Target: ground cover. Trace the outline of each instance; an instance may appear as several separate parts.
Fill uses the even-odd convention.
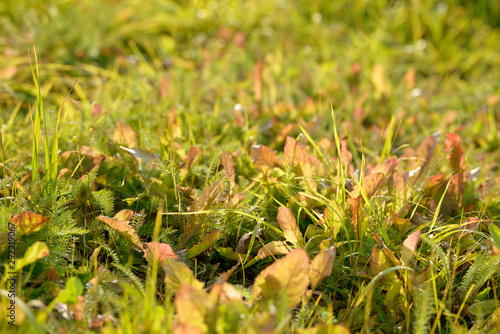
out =
[[[468,1],[187,1],[86,0],[78,2],[9,0],[0,3],[0,66],[1,182],[0,186],[1,332],[59,332],[298,333],[467,333],[499,331],[500,200],[499,196],[500,6],[494,0]]]

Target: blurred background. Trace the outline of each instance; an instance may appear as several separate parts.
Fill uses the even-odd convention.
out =
[[[391,117],[400,123],[398,141],[415,143],[438,130],[450,132],[468,130],[468,136],[476,145],[492,150],[498,147],[495,109],[500,91],[500,2],[495,0],[463,1],[454,0],[370,1],[292,1],[276,0],[258,1],[74,0],[4,0],[0,5],[0,105],[3,123],[11,131],[22,135],[6,145],[12,149],[27,138],[21,129],[12,131],[14,122],[29,131],[28,104],[33,104],[36,98],[30,64],[35,62],[32,48],[36,48],[45,103],[50,110],[57,110],[77,77],[78,79],[65,108],[64,123],[72,125],[61,129],[69,147],[89,136],[93,126],[100,124],[104,130],[124,118],[144,134],[145,146],[154,147],[156,140],[151,136],[165,121],[165,112],[175,109],[186,132],[184,136],[188,144],[231,144],[234,139],[259,142],[277,148],[283,145],[283,134],[297,135],[300,131],[294,123],[302,123],[311,133],[331,131],[330,103],[339,118],[342,132],[351,132],[354,124],[368,142],[383,142],[383,132]]]

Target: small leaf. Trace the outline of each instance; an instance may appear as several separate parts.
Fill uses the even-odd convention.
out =
[[[18,228],[20,229],[21,235],[24,235],[37,232],[43,228],[47,223],[50,218],[31,212],[24,212],[19,214],[15,215],[11,218],[11,222]]]
[[[71,277],[66,283],[65,289],[60,292],[57,298],[60,303],[68,304],[72,305],[78,303],[79,301],[78,297],[82,294],[84,290],[84,286],[80,279],[76,277]]]
[[[397,159],[393,157],[379,164],[374,168],[373,173],[383,173],[385,176],[386,181],[391,176],[398,164]]]
[[[383,185],[385,177],[385,173],[374,173],[369,175],[368,175],[363,178],[362,188],[364,191],[368,199],[372,197],[379,188]],[[353,198],[357,198],[360,194],[359,185],[356,185],[350,195],[352,199]]]
[[[290,209],[282,206],[280,206],[278,212],[277,220],[281,228],[287,241],[291,242],[295,247],[299,247],[303,248],[305,243],[304,244],[304,239],[302,234]]]
[[[227,202],[226,207],[226,209],[233,209],[245,199],[245,195],[244,193],[240,193],[235,195]]]
[[[355,198],[350,201],[351,205],[352,217],[351,223],[352,223],[356,236],[357,240],[360,240],[360,236],[363,236],[364,234],[359,232],[363,232],[364,231],[360,231],[360,201],[363,195],[359,195],[359,196]]]
[[[198,289],[202,289],[205,284],[197,280],[194,276],[192,270],[183,263],[177,261],[170,258],[166,258],[163,263],[163,267],[165,272],[165,285],[170,293],[176,293],[182,284],[188,284]]]
[[[219,239],[221,235],[221,231],[214,230],[204,237],[202,241],[188,250],[188,254],[187,257],[188,259],[193,257],[203,252],[211,246]]]
[[[178,257],[173,251],[170,245],[165,243],[151,242],[147,244],[147,248],[144,252],[144,257],[149,261],[147,262],[153,263],[154,259],[156,259],[159,265],[162,265],[166,258],[170,258],[176,260]]]
[[[112,228],[116,231],[126,239],[140,249],[144,251],[144,248],[141,242],[139,237],[134,229],[125,221],[120,221],[114,218],[107,217],[103,216],[98,216],[97,218]]]
[[[286,245],[286,243],[282,241],[273,241],[264,245],[258,252],[257,256],[261,259],[263,259],[271,255],[282,255],[287,254],[290,252],[291,248],[290,246]]]
[[[372,254],[370,258],[370,264],[372,275],[375,276],[381,272],[394,266],[393,265],[391,259],[375,244],[372,249]],[[396,284],[399,280],[394,272],[390,272],[381,278],[381,282],[389,289],[393,284]]]
[[[234,188],[235,184],[235,176],[234,163],[231,157],[227,152],[228,151],[223,151],[221,158],[221,160],[223,167],[226,172],[227,178],[229,181],[231,188]]]
[[[450,133],[446,134],[445,142],[446,150],[450,153],[447,157],[449,161],[450,166],[455,173],[461,172],[462,167],[464,162],[463,150],[460,144],[461,140],[459,135]]]
[[[390,216],[391,214],[392,223],[394,223],[400,232],[401,231],[406,231],[408,228],[410,223],[409,219],[399,218],[395,213],[393,210],[389,210]]]
[[[311,284],[311,289],[315,290],[323,278],[327,277],[331,274],[333,267],[333,261],[335,260],[336,252],[335,247],[330,247],[322,251],[314,258],[310,265],[309,270],[309,276]]]
[[[413,260],[418,242],[421,234],[421,230],[416,230],[407,237],[403,243],[402,253],[401,258],[403,265],[409,266]]]
[[[196,147],[192,146],[189,149],[187,159],[187,167],[188,169],[191,167],[192,163],[193,162],[195,158],[198,153],[198,149]]]
[[[393,211],[398,212],[407,205],[407,199],[411,196],[411,191],[406,181],[403,173],[397,170],[395,170],[391,176],[388,181],[388,191],[391,196],[393,204]]]
[[[309,259],[307,253],[302,249],[297,248],[292,251],[282,259],[280,259],[262,271],[255,280],[252,292],[252,298],[255,299],[261,295],[263,299],[273,299],[281,291],[285,293],[286,297],[286,305],[289,309],[295,307],[302,299],[310,282],[309,279]]]
[[[24,254],[23,258],[16,260],[15,267],[15,271],[19,271],[24,267],[37,261],[49,255],[50,254],[49,249],[44,242],[37,241],[28,248]],[[7,262],[5,264],[7,267]],[[11,271],[13,270],[8,270]]]
[[[237,245],[235,252],[241,254],[246,254],[246,250],[251,240],[252,236],[254,232],[253,231],[245,234],[241,237]],[[256,238],[262,238],[264,234],[264,230],[262,229],[258,229],[256,233],[255,239]]]
[[[242,255],[237,253],[230,247],[215,247],[215,249],[218,253],[226,258],[236,261],[238,261],[240,260]]]
[[[500,228],[492,223],[490,223],[488,227],[489,232],[497,248],[500,249]]]
[[[341,229],[343,225],[344,212],[342,208],[334,198],[327,206],[324,210],[323,217],[321,221],[327,228],[327,230],[331,231],[332,235],[335,239],[337,235]]]
[[[125,209],[120,211],[112,218],[120,222],[128,223],[132,218],[133,216],[133,211],[129,209]]]
[[[120,144],[126,146],[124,147],[133,148],[139,145],[138,144],[138,143],[136,135],[132,127],[120,121],[118,121],[116,125],[113,137],[113,141],[117,144]]]
[[[416,173],[417,177],[414,180],[416,181],[425,170],[429,164],[431,160],[435,150],[437,142],[439,138],[439,132],[430,136],[426,137],[418,147],[416,151],[417,159],[418,157],[417,165],[415,166],[415,170],[418,169],[418,174]]]
[[[488,316],[492,313],[497,310],[498,300],[494,299],[490,299],[488,300],[487,300],[475,303],[470,306],[469,307],[467,311],[478,318],[483,318]]]
[[[214,297],[218,297],[216,298],[212,298],[214,299],[224,303],[224,302],[232,300],[243,301],[243,297],[241,293],[237,290],[230,284],[224,282],[222,283],[216,284],[211,288],[210,292],[210,296]]]
[[[279,162],[278,157],[276,152],[270,148],[264,145],[255,145],[250,148],[250,152],[253,158],[255,167],[259,170],[271,169],[275,167],[279,166]]]

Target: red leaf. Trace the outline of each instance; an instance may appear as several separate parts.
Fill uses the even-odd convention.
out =
[[[176,260],[178,257],[173,251],[170,245],[165,243],[151,242],[147,244],[147,249],[144,250],[144,256],[148,261],[152,263],[156,258],[160,267],[167,257]]]

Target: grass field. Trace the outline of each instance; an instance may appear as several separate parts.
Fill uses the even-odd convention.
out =
[[[255,1],[81,0],[7,0],[0,2],[0,262],[0,333],[41,333],[500,333],[500,152],[500,3],[495,0],[328,1],[284,0]]]

